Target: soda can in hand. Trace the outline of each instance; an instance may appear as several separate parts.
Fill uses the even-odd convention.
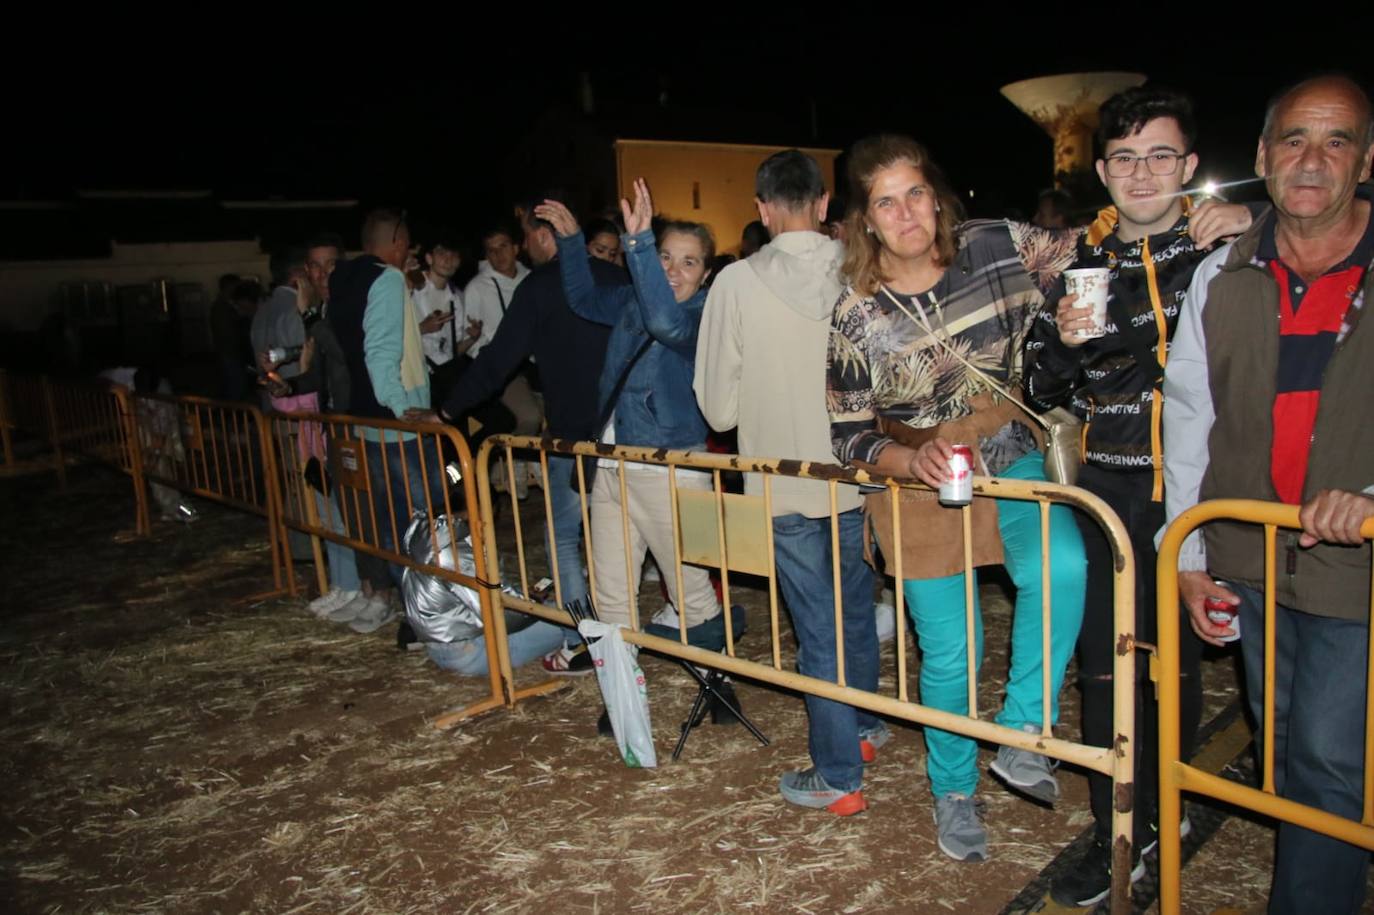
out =
[[[1204,600],[1204,609],[1209,620],[1215,625],[1229,627],[1232,631],[1231,635],[1217,636],[1218,641],[1226,643],[1234,642],[1240,638],[1240,628],[1238,612],[1239,606],[1231,604],[1223,599],[1209,597]],[[1230,589],[1228,583],[1221,580],[1214,580],[1214,584]]]
[[[970,504],[972,496],[973,456],[971,446],[956,443],[952,448],[953,453],[949,461],[950,476],[939,488],[938,497],[941,504],[950,507],[959,507]]]

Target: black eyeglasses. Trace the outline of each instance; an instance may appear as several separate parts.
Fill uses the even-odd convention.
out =
[[[1116,154],[1105,158],[1106,172],[1110,177],[1123,178],[1130,177],[1135,173],[1138,162],[1145,162],[1149,173],[1156,176],[1171,176],[1177,171],[1180,160],[1189,154],[1155,152],[1142,156],[1136,156],[1124,154]]]

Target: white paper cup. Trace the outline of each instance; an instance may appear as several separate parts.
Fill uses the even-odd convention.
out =
[[[1090,306],[1092,310],[1093,328],[1079,328],[1074,335],[1079,339],[1091,339],[1105,336],[1106,330],[1108,293],[1111,271],[1105,268],[1077,268],[1064,271],[1066,293],[1079,296],[1074,307]]]

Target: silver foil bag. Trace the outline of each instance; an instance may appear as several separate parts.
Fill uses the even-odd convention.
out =
[[[483,624],[479,594],[475,589],[408,567],[403,572],[402,592],[408,621],[421,642],[451,643],[482,637]],[[455,518],[451,529],[448,516],[441,516],[434,521],[434,538],[430,536],[430,524],[426,513],[416,512],[406,530],[404,537],[405,552],[415,561],[476,577],[472,543],[466,521]],[[519,631],[534,620],[526,614],[506,611],[507,632]],[[456,531],[456,550],[450,548]]]

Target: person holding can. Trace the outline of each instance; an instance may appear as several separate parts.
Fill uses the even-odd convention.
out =
[[[850,152],[849,241],[843,271],[848,282],[833,315],[827,367],[827,396],[834,453],[846,465],[919,480],[935,489],[948,482],[956,445],[967,445],[975,473],[1024,480],[1045,480],[1037,428],[1022,406],[995,393],[1019,387],[1022,345],[1028,322],[1044,301],[1044,293],[1073,258],[1077,230],[1053,231],[1005,221],[961,222],[960,203],[924,147],[907,137],[884,135],[861,140]],[[1068,508],[1050,509],[1050,581],[1042,582],[1039,508],[1035,502],[973,500],[973,565],[1004,564],[1017,588],[1006,699],[997,722],[1038,734],[1043,719],[1057,720],[1057,696],[1081,623],[1086,573],[1082,539]],[[892,543],[891,499],[886,491],[870,496],[866,507],[874,533],[889,563],[900,545],[905,579],[902,584],[923,654],[919,686],[924,705],[967,715],[968,673],[961,510],[942,506],[935,492],[904,490],[900,500],[902,543]],[[986,860],[988,840],[973,797],[978,782],[977,743],[969,738],[927,727],[928,761],[940,849],[956,861]],[[1011,787],[1051,804],[1059,793],[1050,761],[1037,753],[1003,747],[991,769]],[[1042,594],[1048,586],[1051,598],[1051,657],[1042,660]],[[973,608],[975,669],[982,659],[982,630],[976,588]],[[1051,665],[1051,695],[1042,695],[1042,663]]]

